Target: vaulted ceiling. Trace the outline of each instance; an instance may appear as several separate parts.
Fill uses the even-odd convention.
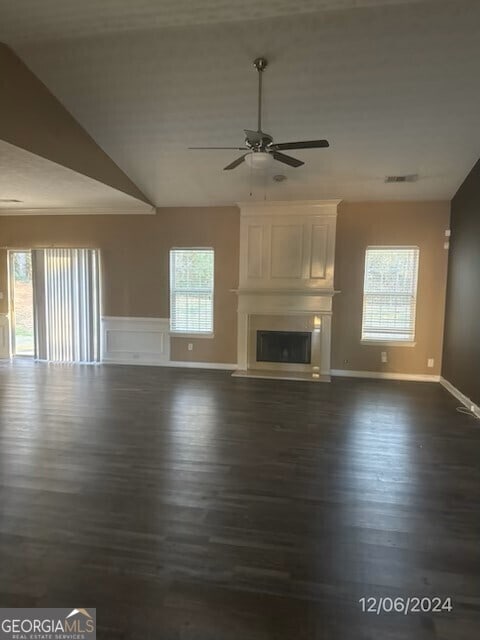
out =
[[[0,90],[2,96],[0,102],[0,210],[4,214],[14,207],[16,212],[33,207],[65,207],[90,207],[151,211],[153,206],[139,189],[78,123],[67,110],[7,46],[0,43]]]
[[[451,197],[479,155],[480,71],[480,4],[475,0],[295,0],[162,0],[119,0],[67,2],[63,0],[25,1],[0,0],[0,40],[7,42],[132,181],[156,206],[226,204],[249,198],[290,199],[328,198],[361,199],[442,199]],[[249,171],[245,164],[228,173],[221,169],[238,155],[235,151],[187,151],[187,146],[242,146],[244,128],[256,127],[256,74],[250,62],[260,54],[270,59],[264,78],[264,128],[278,141],[328,137],[331,149],[291,152],[307,164],[297,169],[277,164],[264,175]],[[386,174],[419,174],[417,183],[384,184]],[[284,173],[286,181],[277,184],[271,178]]]
[[[68,210],[72,213],[87,213],[90,209],[100,213],[124,212],[141,214],[151,212],[152,208],[136,198],[103,182],[91,178],[83,174],[13,145],[0,140],[0,209],[2,213],[32,213],[35,209],[40,213],[50,213],[54,210]]]

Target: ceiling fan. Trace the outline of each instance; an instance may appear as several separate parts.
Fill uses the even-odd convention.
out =
[[[245,129],[245,146],[241,147],[189,147],[189,149],[201,150],[222,149],[242,150],[247,152],[226,166],[223,170],[231,170],[246,162],[251,168],[266,168],[274,159],[295,168],[302,166],[304,162],[281,152],[287,150],[322,148],[330,147],[327,140],[315,140],[280,143],[275,143],[271,135],[262,131],[262,75],[268,63],[265,58],[260,57],[255,59],[253,63],[258,73],[258,122],[256,131]]]

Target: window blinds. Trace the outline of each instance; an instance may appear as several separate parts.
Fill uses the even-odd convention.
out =
[[[90,249],[40,249],[32,251],[32,260],[34,284],[35,334],[35,350],[37,359],[55,362],[97,362],[100,358],[99,346],[100,324],[99,261],[98,251]]]
[[[362,340],[411,342],[415,337],[415,320],[419,251],[418,247],[369,247],[366,252],[364,286]]]
[[[183,333],[213,333],[214,259],[214,251],[210,249],[175,249],[170,251],[170,327],[172,332]]]

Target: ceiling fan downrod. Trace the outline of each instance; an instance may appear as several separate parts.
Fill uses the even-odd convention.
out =
[[[263,72],[267,66],[268,63],[266,59],[262,57],[257,57],[253,63],[258,73],[258,111],[257,130],[260,134],[261,130],[262,102],[262,80]]]

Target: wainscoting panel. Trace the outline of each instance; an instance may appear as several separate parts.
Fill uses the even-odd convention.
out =
[[[106,363],[160,365],[168,365],[170,360],[170,351],[169,318],[105,317],[102,320],[102,361]]]
[[[5,314],[0,314],[0,358],[4,359],[10,357],[9,334],[9,317]]]

